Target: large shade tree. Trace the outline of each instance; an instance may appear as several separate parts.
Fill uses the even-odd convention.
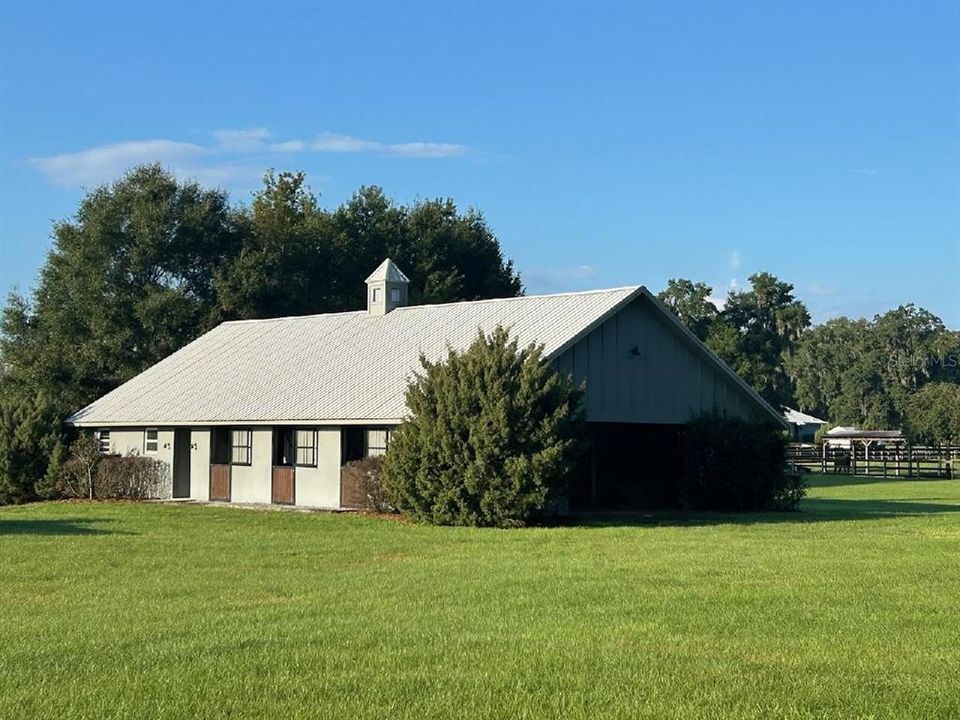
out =
[[[705,283],[681,279],[670,279],[666,288],[657,295],[658,299],[669,309],[701,340],[706,340],[713,325],[719,315],[718,309],[711,297],[713,288]]]
[[[3,311],[0,344],[0,501],[21,501],[34,496],[62,457],[65,439],[62,422],[69,413],[173,351],[210,326],[217,312],[214,271],[236,255],[242,241],[224,192],[180,182],[156,165],[136,169],[114,184],[94,190],[83,199],[75,217],[54,225],[53,244],[31,299],[12,293]]]
[[[730,293],[718,319],[710,328],[707,344],[774,407],[791,403],[793,396],[792,383],[784,368],[802,334],[810,326],[810,316],[804,304],[793,296],[793,285],[778,279],[770,273],[762,272],[750,275],[750,289]]]

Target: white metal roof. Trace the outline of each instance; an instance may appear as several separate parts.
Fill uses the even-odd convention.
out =
[[[816,424],[821,425],[826,424],[827,421],[823,420],[794,409],[784,406],[783,411],[784,416],[789,423],[797,425]]]
[[[409,283],[409,279],[396,265],[390,258],[386,258],[371,274],[366,280],[366,283],[381,281],[400,283]]]
[[[639,286],[596,291],[398,308],[380,317],[361,311],[275,319],[225,322],[73,415],[68,421],[78,425],[253,423],[296,421],[398,421],[406,415],[405,389],[422,353],[430,360],[442,359],[448,346],[464,350],[475,338],[479,328],[491,333],[497,325],[507,326],[522,346],[534,342],[543,345],[547,356],[557,353],[644,290]]]
[[[858,428],[851,426],[836,426],[825,433],[826,435],[831,436],[836,436],[846,434],[859,432]]]

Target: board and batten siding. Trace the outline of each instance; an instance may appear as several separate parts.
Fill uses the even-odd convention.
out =
[[[764,420],[763,415],[755,400],[724,373],[686,336],[644,298],[640,297],[631,302],[553,360],[556,370],[571,375],[577,384],[586,383],[585,409],[587,421],[664,424],[683,424],[704,413],[713,411],[751,421]]]

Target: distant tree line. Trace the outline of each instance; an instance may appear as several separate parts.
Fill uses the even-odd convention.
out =
[[[869,429],[904,428],[914,441],[930,443],[960,442],[960,332],[947,329],[939,317],[909,303],[868,320],[839,317],[813,327],[806,307],[793,295],[793,286],[765,272],[750,276],[750,287],[730,293],[721,309],[713,303],[711,286],[685,279],[671,279],[659,298],[681,321],[774,406],[789,405],[836,423]]]
[[[52,247],[31,296],[11,292],[2,313],[0,344],[0,502],[18,502],[45,495],[54,485],[70,439],[62,424],[66,417],[224,320],[355,310],[365,307],[365,277],[389,255],[411,276],[410,302],[429,303],[521,295],[522,283],[481,214],[473,209],[461,212],[451,200],[422,200],[406,206],[392,202],[379,187],[362,187],[344,204],[330,211],[321,207],[300,173],[269,173],[249,205],[232,205],[226,193],[176,179],[157,165],[133,169],[116,183],[93,190],[83,199],[75,216],[54,225]]]

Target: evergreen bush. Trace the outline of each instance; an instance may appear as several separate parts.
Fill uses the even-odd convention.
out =
[[[786,473],[786,438],[779,429],[768,425],[757,425],[740,419],[711,414],[700,417],[684,428],[684,472],[681,480],[680,499],[685,508],[699,510],[734,511],[795,510],[805,493],[806,487],[801,475]]]
[[[467,350],[460,352],[450,349],[444,362],[430,362],[421,357],[423,370],[410,385],[406,398],[412,416],[393,433],[383,467],[383,484],[395,508],[417,519],[435,524],[508,527],[525,525],[535,516],[557,511],[565,503],[568,480],[575,467],[584,427],[580,405],[582,393],[568,376],[559,374],[543,360],[542,348],[532,345],[521,349],[505,329],[499,327],[488,336],[482,332]]]

